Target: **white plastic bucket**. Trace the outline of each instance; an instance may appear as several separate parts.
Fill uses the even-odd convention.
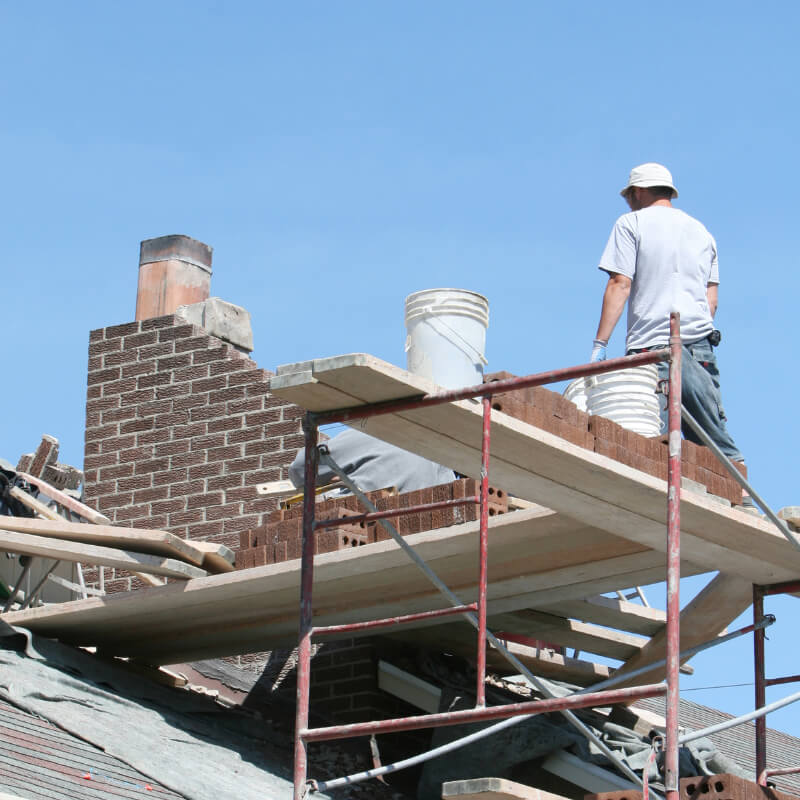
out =
[[[660,434],[661,424],[659,409],[659,399],[656,393],[657,379],[657,369],[655,365],[647,365],[599,375],[585,379],[587,398],[587,410],[591,414],[605,417],[628,429],[645,436],[652,437]]]
[[[587,398],[586,387],[584,378],[579,378],[572,381],[566,388],[563,393],[564,398],[575,404],[580,411],[587,411]]]
[[[483,368],[487,362],[484,355],[486,332],[489,320],[488,300],[484,296],[468,290],[447,288],[418,291],[408,296],[405,303],[405,319],[407,331],[406,350],[408,371],[426,378],[445,388],[458,388],[483,382]]]

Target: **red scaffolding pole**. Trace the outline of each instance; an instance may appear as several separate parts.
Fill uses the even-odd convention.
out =
[[[476,611],[478,628],[476,706],[466,714],[478,719],[492,719],[547,710],[578,708],[593,704],[615,702],[663,693],[664,685],[636,687],[585,695],[489,708],[485,708],[486,624],[488,557],[488,498],[492,395],[666,360],[670,360],[669,431],[668,551],[667,566],[668,601],[667,692],[668,702],[666,747],[668,775],[672,763],[677,793],[677,719],[679,626],[678,583],[680,577],[679,538],[680,514],[680,355],[679,316],[674,313],[671,318],[670,349],[652,351],[610,360],[432,394],[324,412],[307,412],[304,419],[305,452],[299,641],[298,648],[294,775],[294,800],[301,800],[305,796],[307,773],[307,746],[310,741],[359,735],[379,731],[402,730],[461,722],[464,711],[314,730],[309,728],[311,640],[314,635],[350,632],[400,624],[428,617]],[[319,458],[318,429],[320,424],[351,421],[356,419],[453,402],[474,397],[482,398],[480,496],[461,500],[457,504],[480,503],[480,532],[477,603],[388,619],[313,628],[313,570],[315,529],[336,525],[340,520],[315,520],[316,476]],[[374,512],[347,517],[348,522],[385,519],[397,513]],[[436,503],[400,510],[406,513],[455,503]],[[670,703],[676,709],[670,717]]]
[[[796,675],[780,678],[766,679],[765,646],[766,636],[764,627],[754,630],[755,710],[762,709],[766,704],[766,690],[768,686],[800,681],[800,676]],[[766,776],[791,774],[800,771],[800,768],[767,770],[766,723],[766,714],[755,718],[755,747],[756,773],[759,783],[766,785]],[[781,594],[800,592],[800,581],[790,581],[767,586],[753,585],[753,612],[754,622],[764,617],[764,597]]]

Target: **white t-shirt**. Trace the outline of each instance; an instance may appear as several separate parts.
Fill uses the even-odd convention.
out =
[[[633,280],[628,305],[626,349],[635,349],[667,344],[669,339],[669,317],[672,310],[680,311],[682,342],[691,343],[706,337],[714,328],[707,298],[707,285],[719,283],[716,241],[702,224],[681,210],[665,206],[651,206],[641,210],[625,214],[617,220],[600,261],[599,268],[610,273],[619,273]]]

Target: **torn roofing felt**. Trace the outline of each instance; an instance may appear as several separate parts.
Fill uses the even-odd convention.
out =
[[[0,631],[0,698],[20,709],[40,717],[107,752],[155,782],[189,800],[216,800],[233,795],[242,800],[291,798],[292,788],[285,765],[288,760],[279,754],[278,743],[269,741],[269,725],[221,708],[207,698],[158,685],[82,651],[46,639],[28,638],[28,634],[5,626]]]

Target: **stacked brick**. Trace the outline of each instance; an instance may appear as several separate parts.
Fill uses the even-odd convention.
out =
[[[256,483],[287,478],[287,469],[303,440],[300,430],[301,409],[269,395],[269,374],[235,348],[172,315],[93,330],[90,335],[85,450],[85,499],[116,524],[164,529],[182,537],[219,542],[236,548],[240,532],[262,524],[277,503],[256,495]],[[106,590],[129,588],[106,583]]]
[[[549,432],[583,448],[611,458],[636,469],[666,480],[668,450],[665,437],[648,438],[626,429],[608,419],[582,412],[571,402],[559,394],[541,387],[533,387],[495,396],[492,401],[493,408]],[[715,456],[708,448],[682,440],[682,477],[704,485],[710,493],[728,500],[735,505],[741,503],[741,488],[728,474]],[[487,381],[500,380],[515,376],[505,371],[486,376]],[[746,475],[746,467],[739,465],[742,472]]]
[[[288,509],[276,511],[270,514],[265,525],[241,533],[236,565],[240,568],[247,568],[299,558],[301,554],[302,526],[302,506],[298,504]],[[472,479],[461,479],[450,483],[398,495],[388,490],[371,491],[368,496],[380,511],[406,508],[431,503],[477,496],[479,492],[479,482]],[[315,534],[316,554],[354,547],[391,538],[385,529],[376,522],[359,520],[355,523],[317,530]],[[462,506],[405,514],[391,519],[401,536],[445,527],[478,519],[478,507],[472,503]],[[320,520],[363,514],[365,510],[356,497],[349,496],[322,501],[315,506],[315,517]],[[508,498],[503,490],[489,487],[489,516],[503,513],[508,510]]]

